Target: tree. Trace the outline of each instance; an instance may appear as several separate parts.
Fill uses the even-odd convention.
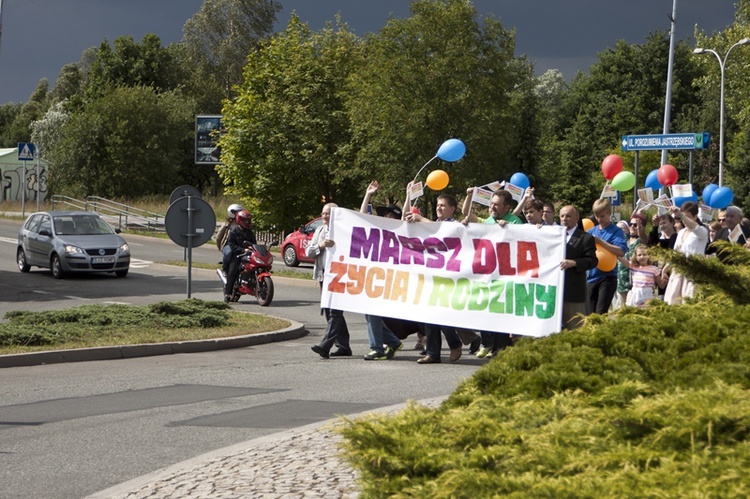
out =
[[[114,88],[97,100],[89,102],[85,109],[75,112],[62,127],[59,137],[48,158],[56,166],[50,173],[50,185],[55,192],[76,196],[96,195],[105,197],[130,196],[168,192],[178,181],[175,174],[183,159],[186,146],[192,140],[194,103],[178,92],[171,91],[158,93],[151,87],[136,86]]]
[[[177,56],[178,50],[175,46],[162,47],[159,37],[149,32],[143,38],[140,44],[136,42],[129,36],[121,36],[114,40],[112,47],[106,40],[100,45],[87,75],[85,95],[87,99],[96,100],[112,88],[120,86],[145,86],[152,87],[158,92],[176,89],[182,84],[185,74]]]
[[[203,112],[218,112],[223,98],[229,99],[236,95],[234,88],[242,83],[242,72],[249,54],[257,49],[261,41],[272,33],[277,14],[281,9],[281,4],[274,0],[205,0],[199,12],[186,22],[182,41],[186,67],[192,68],[192,87],[191,92],[202,106]]]
[[[19,142],[31,142],[31,124],[45,113],[48,105],[48,80],[44,78],[39,81],[36,88],[30,97],[28,101],[20,106],[12,121],[2,133],[2,142],[9,147],[16,147]]]
[[[360,188],[363,178],[354,166],[354,151],[351,147],[350,123],[345,104],[348,78],[361,68],[360,45],[357,38],[340,22],[335,28],[329,25],[318,33],[314,33],[293,14],[287,27],[258,52],[250,54],[244,75],[245,79],[235,100],[224,105],[224,117],[227,133],[221,139],[223,165],[218,170],[228,193],[239,195],[261,227],[291,227],[319,212],[322,200],[334,201],[345,206],[352,206],[361,195]]]
[[[436,163],[432,168],[445,168],[452,179],[447,191],[462,195],[467,186],[482,184],[507,177],[517,170],[521,161],[518,130],[521,99],[512,98],[512,91],[531,74],[525,63],[513,58],[514,36],[491,16],[479,23],[476,10],[471,3],[463,0],[419,1],[411,3],[411,18],[390,20],[382,30],[366,39],[366,66],[352,76],[351,95],[348,106],[358,153],[356,167],[378,179],[389,200],[402,199],[405,185],[428,159],[432,158],[442,142],[456,136],[467,144],[467,153],[458,165]]]
[[[557,172],[551,180],[551,191],[559,202],[574,204],[585,212],[599,195],[605,181],[599,169],[602,159],[611,153],[620,153],[621,135],[662,133],[669,43],[666,33],[654,32],[647,38],[646,43],[630,45],[623,41],[599,54],[599,61],[590,68],[590,76],[579,73],[574,79],[559,108],[551,137],[547,135],[542,142],[553,146],[545,148],[544,170]],[[675,130],[675,122],[691,131],[697,131],[686,117],[694,115],[694,111],[700,103],[692,88],[692,83],[699,72],[691,50],[684,41],[675,45],[675,56],[672,93],[672,122],[670,129]],[[670,160],[686,172],[687,154],[673,156]],[[624,156],[625,163],[632,165],[633,157]],[[641,155],[642,165],[646,165],[646,156]]]

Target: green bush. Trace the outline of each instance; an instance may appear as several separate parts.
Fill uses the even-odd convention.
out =
[[[229,306],[222,302],[214,302],[191,299],[178,302],[160,302],[152,305],[139,307],[126,305],[87,305],[68,309],[38,312],[22,311],[9,311],[4,315],[8,322],[0,324],[0,346],[46,346],[74,342],[86,336],[105,336],[124,329],[137,327],[154,329],[201,328],[215,328],[228,324],[230,319]]]
[[[364,497],[748,497],[750,489],[750,397],[750,304],[743,294],[750,272],[746,265],[727,266],[714,259],[696,262],[665,254],[683,273],[722,271],[715,275],[732,276],[732,284],[701,277],[694,280],[704,285],[699,299],[690,304],[671,307],[659,302],[645,309],[624,308],[611,317],[590,316],[581,329],[540,339],[524,339],[503,352],[469,378],[436,410],[412,404],[396,416],[376,416],[347,422],[343,427],[345,456],[360,470]]]

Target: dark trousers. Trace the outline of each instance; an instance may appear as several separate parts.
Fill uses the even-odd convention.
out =
[[[227,281],[225,287],[225,295],[231,295],[234,284],[240,271],[240,259],[233,255],[230,258],[227,273]]]
[[[449,348],[453,349],[457,348],[461,348],[462,344],[460,339],[454,327],[425,324],[426,348],[427,354],[436,359],[440,359],[440,355],[442,347],[442,334],[445,335]]]
[[[326,334],[318,345],[328,353],[335,344],[340,348],[346,350],[350,350],[350,335],[346,321],[344,317],[343,311],[332,309],[324,309],[327,320]]]
[[[340,349],[351,350],[350,345],[350,335],[347,324],[342,311],[333,309],[323,308],[322,311],[325,315],[327,322],[326,334],[319,344],[326,352],[330,352],[331,348],[335,345]],[[322,281],[319,283],[322,291]]]
[[[501,350],[512,345],[511,337],[509,333],[498,333],[494,332],[480,331],[481,341],[482,347],[489,349],[493,352]]]
[[[589,296],[589,301],[592,313],[603,314],[607,314],[617,288],[617,275],[608,275],[594,282],[589,282],[587,285]]]

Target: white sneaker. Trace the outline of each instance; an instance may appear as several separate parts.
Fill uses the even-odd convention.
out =
[[[492,353],[490,348],[485,347],[481,347],[477,353],[476,352],[476,357],[479,358],[491,357]]]

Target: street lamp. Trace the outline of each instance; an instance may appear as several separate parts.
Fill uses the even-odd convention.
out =
[[[725,54],[723,60],[715,50],[696,47],[693,52],[699,54],[711,53],[716,57],[719,63],[721,72],[720,95],[720,138],[719,161],[719,178],[718,185],[722,187],[723,183],[724,146],[724,129],[725,101],[724,97],[725,77],[725,65],[730,52],[737,46],[742,45],[750,45],[750,38],[743,38],[730,47]]]

